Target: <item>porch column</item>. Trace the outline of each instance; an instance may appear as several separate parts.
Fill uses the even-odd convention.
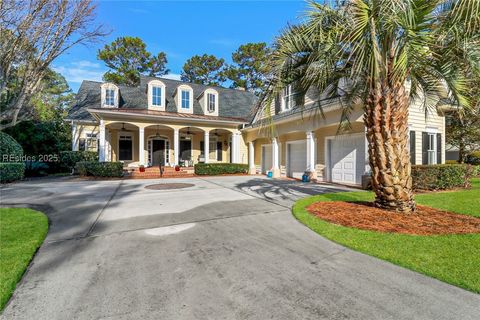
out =
[[[249,153],[248,151],[249,157],[249,174],[256,174],[256,169],[254,161],[255,158],[254,153],[254,142],[250,142],[248,143],[249,147]]]
[[[72,151],[78,151],[79,145],[78,147],[78,142],[79,140],[77,136],[77,126],[72,120],[71,124],[72,132]]]
[[[204,151],[205,163],[209,163],[209,131],[205,131],[204,136]]]
[[[279,150],[277,138],[273,138],[272,141],[272,176],[273,178],[277,178],[280,177],[279,158]]]
[[[238,163],[239,161],[239,135],[237,132],[233,132],[235,133],[232,133],[232,156],[231,163]]]
[[[99,160],[100,162],[104,162],[105,160],[105,127],[104,120],[100,120],[99,131]]]
[[[144,129],[145,128],[141,127],[139,129],[139,165],[145,165],[145,155],[144,138]]]
[[[315,145],[314,132],[310,131],[306,133],[307,142],[306,140],[306,156],[307,160],[306,167],[306,172],[310,175],[310,179],[316,179],[315,160]]]
[[[179,165],[179,129],[174,129],[174,163],[175,165]]]

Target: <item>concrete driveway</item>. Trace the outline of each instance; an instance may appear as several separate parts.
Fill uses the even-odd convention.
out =
[[[10,185],[1,189],[2,204],[30,206],[46,212],[51,222],[48,236],[2,315],[4,319],[344,319],[477,319],[480,312],[480,296],[345,248],[322,238],[295,220],[289,211],[293,201],[306,195],[342,190],[326,185],[307,185],[292,181],[274,181],[259,177],[220,177],[162,180],[88,181],[74,181],[67,179],[44,179]],[[189,188],[176,190],[147,190],[146,184],[187,182],[195,185]]]

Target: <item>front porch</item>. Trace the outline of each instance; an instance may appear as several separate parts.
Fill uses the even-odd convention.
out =
[[[240,132],[235,128],[223,128],[200,126],[171,125],[152,123],[125,122],[100,120],[98,149],[100,161],[122,161],[127,168],[150,167],[174,167],[178,165],[182,167],[192,167],[198,163],[205,163],[228,162],[233,163],[240,162],[240,143],[241,139]]]

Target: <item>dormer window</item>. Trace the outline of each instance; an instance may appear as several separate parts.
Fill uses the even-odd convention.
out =
[[[283,109],[284,111],[292,109],[294,106],[294,96],[293,87],[291,84],[284,88],[283,93]]]
[[[115,90],[113,89],[106,89],[105,92],[105,105],[108,106],[115,106]]]
[[[208,93],[207,96],[207,108],[209,112],[215,112],[216,108],[216,95],[213,93]]]
[[[162,102],[162,88],[160,87],[155,86],[153,87],[152,88],[152,105],[155,106],[160,106],[162,105],[161,100]]]
[[[115,108],[119,107],[118,106],[119,96],[119,90],[117,86],[111,83],[103,83],[101,87],[102,107]]]
[[[190,91],[186,90],[181,90],[181,105],[182,109],[189,109],[190,107]]]
[[[148,108],[151,109],[164,111],[165,109],[165,84],[162,82],[158,80],[153,80],[148,83]]]
[[[214,116],[218,116],[219,102],[219,95],[217,91],[211,88],[207,88],[200,96],[199,99],[200,105],[201,105],[205,115]]]

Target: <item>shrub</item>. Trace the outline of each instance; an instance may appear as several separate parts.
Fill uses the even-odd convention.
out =
[[[467,155],[465,162],[468,164],[476,165],[480,165],[480,151],[474,151],[476,152],[471,152],[471,153]]]
[[[49,166],[47,163],[38,161],[25,161],[25,176],[30,177],[46,176],[49,172]]]
[[[480,165],[473,165],[472,167],[472,171],[471,175],[474,177],[480,177]]]
[[[57,172],[71,172],[75,167],[78,162],[84,162],[82,161],[90,162],[94,162],[98,161],[98,155],[96,152],[88,151],[61,151],[59,158],[60,163]]]
[[[441,164],[439,165],[416,165],[412,166],[412,170],[413,188],[416,190],[440,190],[449,189],[457,187],[469,187],[469,179],[471,174],[471,170],[470,166],[462,164]]]
[[[446,160],[445,163],[448,164],[458,164],[458,161],[456,160]]]
[[[23,163],[16,163],[12,162],[10,163],[0,163],[0,181],[1,183],[5,183],[23,179],[24,175],[25,168],[25,164]]]
[[[107,177],[123,177],[123,162],[107,162],[85,161],[80,161],[75,165],[75,170],[79,175],[84,176]]]
[[[242,173],[244,174],[248,172],[248,164],[222,163],[216,163],[208,164],[204,163],[200,163],[195,165],[195,174],[200,175],[212,175],[229,174],[233,174]]]
[[[23,154],[23,150],[20,144],[16,141],[9,135],[5,133],[0,131],[0,162],[21,162],[21,158]]]

